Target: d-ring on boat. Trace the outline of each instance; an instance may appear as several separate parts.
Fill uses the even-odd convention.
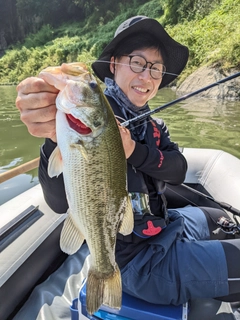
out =
[[[188,307],[160,306],[148,304],[124,295],[122,310],[114,314],[109,310],[104,309],[91,318],[84,314],[84,293],[82,289],[79,300],[79,291],[86,276],[89,265],[89,251],[85,243],[75,255],[67,256],[61,252],[59,245],[59,238],[62,224],[66,216],[57,214],[50,209],[44,200],[40,184],[38,184],[0,206],[0,310],[0,320],[10,319],[19,320],[27,319],[32,320],[82,319],[153,320],[157,319],[212,320],[239,320],[238,305],[222,302],[212,299],[197,299],[189,302]],[[184,184],[200,192],[196,193],[182,185],[178,186],[172,186],[168,185],[166,194],[169,207],[181,207],[187,204],[219,207],[219,200],[227,203],[238,211],[240,207],[240,159],[220,150],[208,149],[184,148],[182,151],[188,162],[188,170]],[[126,313],[126,309],[131,309],[131,319]],[[199,194],[204,193],[206,197]]]

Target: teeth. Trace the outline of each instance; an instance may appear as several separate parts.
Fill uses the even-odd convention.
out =
[[[134,87],[135,89],[141,92],[145,93],[149,90],[142,88],[138,87]]]

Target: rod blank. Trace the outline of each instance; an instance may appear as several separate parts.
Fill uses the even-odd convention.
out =
[[[229,81],[240,76],[240,72],[239,72],[224,78],[216,82],[206,86],[202,88],[190,93],[183,96],[177,99],[156,108],[129,120],[125,121],[126,122],[121,123],[121,126],[126,127],[131,123],[136,122],[134,121],[142,120],[153,114],[161,111],[177,103],[187,99],[193,96],[209,89],[213,87],[223,83],[227,81]]]

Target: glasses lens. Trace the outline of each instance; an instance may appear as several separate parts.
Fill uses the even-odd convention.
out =
[[[137,73],[141,73],[146,65],[147,62],[146,61],[143,57],[139,56],[130,56],[130,67],[133,72]]]
[[[150,73],[152,77],[152,78],[157,79],[159,79],[163,77],[166,71],[166,67],[163,64],[159,63],[155,63],[151,66],[150,71],[151,69]]]
[[[148,62],[143,57],[135,55],[136,56],[129,56],[130,58],[130,62],[129,62],[131,70],[136,73],[140,73],[144,71],[146,69]],[[150,69],[150,73],[153,79],[159,79],[163,77],[166,71],[166,67],[163,64],[159,63],[155,63],[151,65]]]

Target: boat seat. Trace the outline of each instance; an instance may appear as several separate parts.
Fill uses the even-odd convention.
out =
[[[90,319],[114,320],[204,320],[211,320],[215,319],[224,320],[236,320],[230,303],[220,301],[212,299],[197,299],[193,300],[188,304],[177,306],[172,305],[168,306],[152,304],[123,293],[121,310],[116,310],[102,305],[99,310],[91,316],[86,312],[86,285],[84,284],[80,291],[79,298],[74,299],[70,308],[71,316],[71,320],[86,320]]]
[[[170,305],[170,306],[152,304],[129,295],[123,292],[122,299],[122,306],[120,310],[115,309],[105,306],[101,306],[100,309],[91,316],[87,313],[86,306],[86,284],[85,282],[80,290],[79,298],[73,300],[72,305],[70,308],[71,312],[71,320],[99,319],[110,320],[144,320],[148,319],[155,320],[186,320],[188,312],[188,304],[177,306]]]
[[[188,163],[188,169],[185,181],[186,184],[199,184],[215,199],[219,201],[223,201],[230,204],[234,207],[240,210],[239,197],[240,175],[238,174],[240,171],[240,163],[239,159],[232,155],[221,150],[190,148],[184,148],[183,153]]]

